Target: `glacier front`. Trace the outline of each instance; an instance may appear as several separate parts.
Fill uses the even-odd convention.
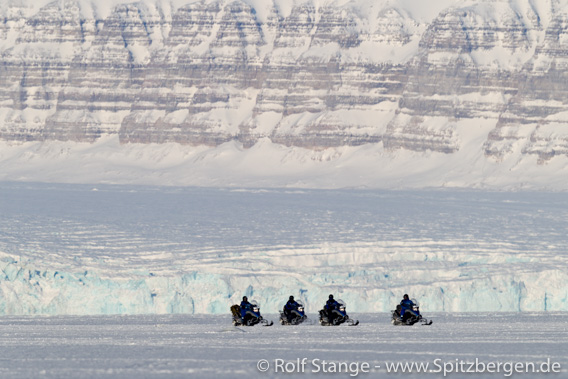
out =
[[[523,192],[513,193],[455,190],[413,191],[187,188],[0,183],[0,314],[19,315],[190,313],[228,314],[229,306],[245,295],[260,302],[264,313],[276,313],[291,294],[305,302],[309,314],[316,313],[330,292],[347,302],[350,312],[388,312],[406,292],[420,301],[423,311],[568,311],[567,269],[566,264],[568,197],[566,193]]]

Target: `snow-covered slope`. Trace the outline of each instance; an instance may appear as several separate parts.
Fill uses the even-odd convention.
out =
[[[182,186],[281,188],[396,188],[460,187],[499,190],[547,190],[563,191],[567,190],[568,157],[556,157],[544,165],[539,165],[537,157],[510,157],[500,162],[485,159],[480,149],[484,142],[483,130],[489,130],[472,123],[476,129],[465,132],[472,137],[471,145],[451,155],[437,152],[386,151],[382,144],[372,144],[356,147],[347,146],[316,151],[298,147],[286,147],[264,139],[247,150],[238,142],[228,142],[217,147],[189,147],[173,143],[144,145],[140,144],[121,145],[116,136],[104,137],[93,143],[57,142],[0,143],[0,180],[8,181],[84,183],[101,183]]]
[[[565,108],[568,17],[568,3],[558,0],[447,0],[426,2],[422,0],[357,0],[351,1],[289,0],[192,0],[123,2],[119,0],[11,0],[0,3],[0,180],[16,180],[213,185],[342,187],[347,186],[396,187],[460,186],[467,187],[567,189],[558,178],[567,175],[568,132]],[[85,176],[84,165],[93,175]]]

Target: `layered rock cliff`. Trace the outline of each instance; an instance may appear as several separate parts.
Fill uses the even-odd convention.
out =
[[[542,164],[557,156],[568,156],[568,113],[564,111],[568,98],[568,6],[558,0],[442,1],[427,5],[422,0],[327,2],[315,0],[266,2],[251,0],[186,1],[175,4],[161,0],[137,2],[70,0],[36,2],[11,0],[0,5],[0,139],[10,141],[64,141],[95,142],[104,135],[116,134],[122,144],[175,142],[180,144],[215,146],[234,140],[248,148],[265,138],[277,144],[320,150],[330,147],[382,144],[386,150],[434,151],[452,155],[471,143],[488,159],[498,162],[513,154],[537,157]],[[484,141],[470,141],[471,129],[481,129]]]

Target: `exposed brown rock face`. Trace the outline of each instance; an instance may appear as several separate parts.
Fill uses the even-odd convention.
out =
[[[300,4],[285,12],[274,3],[260,12],[244,0],[195,1],[173,10],[167,2],[119,4],[104,18],[82,7],[80,1],[60,0],[37,9],[14,2],[0,8],[0,139],[17,141],[46,140],[94,141],[104,134],[118,134],[122,143],[173,143],[216,146],[235,139],[248,148],[264,137],[280,144],[314,149],[382,142],[387,150],[435,151],[450,154],[458,151],[465,141],[457,126],[465,120],[488,120],[495,125],[480,148],[488,158],[499,160],[514,151],[538,156],[541,163],[557,155],[568,155],[568,112],[564,111],[568,98],[568,10],[543,0],[539,10],[499,1],[441,10],[435,18],[425,21],[396,6],[374,7],[360,0],[341,7]]]

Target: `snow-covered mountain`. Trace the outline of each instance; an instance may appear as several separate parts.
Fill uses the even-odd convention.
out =
[[[419,0],[271,0],[175,0],[144,0],[139,2],[75,0],[10,0],[0,3],[0,180],[88,181],[216,185],[281,185],[339,187],[347,185],[381,187],[449,186],[566,189],[561,177],[568,172],[568,113],[564,111],[568,86],[568,2],[564,0],[445,0],[430,2]],[[83,166],[89,167],[90,176],[85,177]]]

